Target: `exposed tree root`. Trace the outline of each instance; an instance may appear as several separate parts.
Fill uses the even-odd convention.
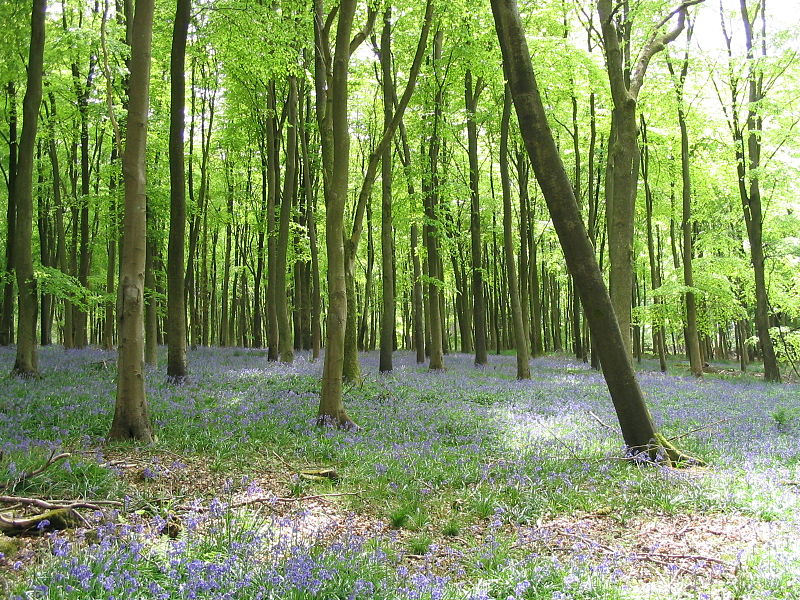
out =
[[[686,453],[678,448],[667,438],[663,434],[656,432],[649,445],[629,448],[626,459],[647,463],[663,464],[675,468],[686,468],[696,466],[704,466],[707,464],[700,458]]]

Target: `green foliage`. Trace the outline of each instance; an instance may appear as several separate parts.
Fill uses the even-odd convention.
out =
[[[66,300],[84,311],[114,299],[113,296],[109,298],[106,294],[99,294],[81,285],[77,278],[69,275],[56,268],[43,266],[38,266],[34,271],[34,276],[42,292],[52,295],[59,299]]]

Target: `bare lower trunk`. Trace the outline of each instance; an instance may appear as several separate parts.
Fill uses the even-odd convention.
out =
[[[112,440],[138,440],[148,443],[153,441],[144,386],[144,329],[143,325],[146,228],[145,153],[149,99],[149,81],[153,10],[153,0],[137,0],[131,42],[130,94],[126,146],[123,158],[123,174],[125,185],[125,199],[120,284],[120,310],[118,316],[118,329],[119,333],[117,395],[114,418],[108,437]]]
[[[512,102],[510,92],[507,85],[505,91],[503,112],[501,126],[500,159],[500,165],[503,199],[503,222],[504,250],[506,262],[508,285],[511,301],[513,331],[517,360],[517,379],[530,379],[529,352],[527,339],[518,289],[516,267],[513,246],[511,192],[508,162],[508,148],[509,126]]]
[[[17,345],[15,363],[11,373],[24,377],[38,376],[38,359],[36,346],[37,288],[34,278],[32,254],[33,200],[33,173],[35,144],[42,93],[43,56],[45,41],[45,24],[46,0],[34,0],[31,16],[31,34],[27,72],[27,85],[23,103],[23,123],[20,141],[15,187],[17,209],[14,253],[18,293]]]
[[[167,264],[167,344],[168,348],[167,379],[181,384],[188,375],[186,348],[186,309],[184,292],[185,280],[184,260],[186,209],[185,202],[185,173],[183,141],[185,128],[185,53],[191,5],[191,0],[177,0],[176,11],[173,33],[170,68],[171,72],[169,148],[170,190],[170,219]]]

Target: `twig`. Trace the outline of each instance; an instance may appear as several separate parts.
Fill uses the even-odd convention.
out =
[[[323,499],[337,497],[359,495],[365,492],[363,490],[357,490],[359,491],[312,495],[299,497],[278,497],[273,500],[276,502],[282,502],[287,503],[294,502],[298,502],[317,499]]]
[[[710,562],[722,565],[729,568],[731,565],[725,561],[711,557],[699,555],[671,554],[639,552],[634,552],[633,556],[640,556],[646,558],[652,557],[656,558],[674,560],[689,560]]]
[[[587,411],[592,418],[599,424],[606,429],[612,432],[612,433],[616,433],[616,431],[613,427],[606,423],[602,420],[591,410]]]
[[[298,471],[274,450],[271,450],[272,454],[289,469],[294,472]]]
[[[15,488],[21,482],[34,477],[42,473],[55,463],[71,456],[71,453],[61,453],[57,455],[55,454],[55,450],[53,450],[50,456],[47,460],[44,465],[32,471],[22,473],[11,483],[4,485],[1,489],[3,490]]]
[[[688,431],[678,435],[668,438],[667,437],[667,441],[672,442],[683,438],[694,433],[708,429],[720,424],[730,421],[732,419],[723,419],[712,423],[701,426]]]

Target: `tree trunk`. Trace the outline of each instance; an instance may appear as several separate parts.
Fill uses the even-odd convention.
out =
[[[505,89],[501,129],[500,152],[500,168],[503,197],[503,225],[504,247],[507,269],[508,287],[511,299],[512,318],[514,338],[517,360],[517,379],[530,379],[529,351],[518,287],[516,268],[513,245],[512,221],[511,190],[508,162],[508,148],[509,126],[512,102],[508,84]]]
[[[8,181],[7,188],[8,192],[7,213],[6,258],[5,270],[8,278],[3,286],[2,309],[0,316],[0,345],[5,346],[14,342],[14,318],[15,308],[14,285],[12,279],[15,267],[16,226],[17,219],[16,196],[16,186],[18,151],[17,126],[18,124],[16,104],[16,84],[11,80],[6,86],[9,106],[9,138]]]
[[[275,86],[274,81],[268,82],[267,101],[266,134],[267,179],[267,197],[266,224],[268,261],[267,294],[267,327],[268,361],[277,361],[279,357],[279,325],[277,309],[276,288],[277,284],[276,277],[277,272],[276,261],[277,251],[275,229],[275,205],[278,193],[279,179],[279,168],[277,152],[275,115],[276,109]]]
[[[291,75],[288,79],[289,90],[287,100],[288,125],[285,152],[285,159],[284,186],[280,208],[280,217],[275,262],[275,298],[278,327],[278,340],[279,358],[281,362],[292,364],[294,357],[290,321],[287,303],[288,295],[286,278],[287,264],[287,254],[289,243],[289,229],[292,207],[296,194],[295,178],[296,170],[297,146],[297,79]]]
[[[763,121],[758,112],[758,108],[765,96],[763,84],[763,64],[756,59],[753,46],[753,24],[749,18],[745,0],[740,0],[741,16],[745,32],[748,63],[747,77],[748,87],[748,107],[745,134],[739,133],[746,148],[746,160],[744,149],[739,152],[739,188],[750,245],[751,259],[753,265],[756,296],[756,328],[763,356],[765,377],[766,381],[781,382],[781,376],[769,330],[769,305],[765,277],[765,262],[762,235],[763,218],[759,170],[761,166],[761,134],[763,130]],[[764,0],[759,0],[759,9],[754,12],[754,19],[760,14],[762,22],[762,37],[761,60],[766,59],[766,22]]]
[[[428,149],[429,173],[423,191],[425,202],[425,211],[428,221],[426,241],[428,256],[427,261],[429,274],[428,293],[428,310],[431,339],[429,369],[434,370],[444,369],[443,358],[442,325],[440,313],[439,285],[441,278],[437,268],[440,262],[438,244],[438,192],[439,180],[437,171],[440,142],[438,128],[442,111],[442,88],[438,81],[437,73],[436,91],[433,111],[434,115],[433,126]],[[433,53],[434,73],[442,55],[442,43],[443,33],[440,29],[434,36]]]
[[[184,148],[185,118],[185,52],[191,6],[191,0],[177,0],[170,61],[170,116],[169,139],[170,211],[167,270],[167,344],[168,348],[167,379],[175,383],[183,383],[188,375],[188,367],[186,351],[187,336],[186,309],[184,292],[185,280],[184,262],[186,214]]]
[[[145,150],[149,101],[149,86],[153,9],[153,0],[136,0],[131,46],[130,89],[126,146],[123,158],[123,174],[125,185],[125,199],[121,261],[120,290],[121,307],[118,316],[118,329],[119,333],[117,395],[114,418],[109,435],[110,440],[136,440],[151,443],[152,435],[145,392],[143,355],[144,334],[143,321],[146,224]]]
[[[649,147],[647,139],[647,132],[645,120],[642,115],[641,124],[643,147],[642,171],[645,194],[648,254],[649,260],[651,283],[653,291],[657,290],[661,285],[660,269],[657,264],[660,255],[654,243],[653,228],[653,199],[649,181]],[[660,296],[653,294],[653,302],[655,306],[652,324],[654,352],[658,353],[660,370],[666,374],[667,366],[665,352],[665,340],[663,320],[659,307],[661,300]]]
[[[467,126],[470,192],[470,220],[471,262],[475,356],[475,365],[484,365],[488,362],[486,336],[486,311],[484,297],[483,267],[481,256],[481,237],[479,183],[479,171],[477,145],[477,124],[475,120],[475,114],[479,97],[484,86],[483,79],[479,77],[473,86],[472,70],[467,69],[465,76],[465,106],[467,113]]]
[[[350,55],[350,37],[357,0],[342,0],[339,6],[334,54],[330,63],[330,78],[325,58],[329,45],[322,0],[314,0],[315,14],[315,84],[317,95],[317,110],[323,155],[324,188],[326,204],[326,240],[328,263],[328,293],[327,340],[318,417],[320,422],[328,422],[341,427],[350,427],[354,425],[344,408],[342,397],[342,379],[344,356],[344,343],[348,301],[345,278],[344,233],[344,212],[347,196],[350,144],[348,110],[348,71]]]
[[[386,145],[381,158],[381,269],[382,303],[379,368],[379,372],[390,372],[393,368],[392,360],[393,356],[396,319],[396,307],[394,281],[394,256],[393,233],[392,198],[392,152],[391,145]],[[391,3],[387,3],[383,19],[383,29],[381,39],[380,58],[382,82],[384,117],[383,129],[388,129],[393,117],[392,105],[394,96],[391,54]]]
[[[157,320],[157,305],[155,284],[154,261],[155,248],[154,247],[154,238],[151,236],[147,236],[146,247],[145,270],[144,284],[145,288],[145,363],[149,365],[157,365],[157,333],[158,329]],[[152,218],[152,214],[148,208],[146,219],[149,222]]]
[[[633,242],[635,205],[640,159],[637,141],[637,108],[638,96],[650,59],[678,36],[685,24],[686,6],[682,5],[677,12],[679,19],[675,28],[663,35],[652,35],[639,54],[636,65],[629,65],[630,54],[631,22],[626,1],[612,10],[612,0],[598,0],[597,7],[605,48],[607,68],[613,103],[611,134],[609,139],[606,178],[606,197],[610,268],[609,277],[610,294],[628,354],[631,355],[631,305],[633,278]],[[623,20],[618,29],[617,17]]]
[[[18,293],[17,345],[15,363],[11,373],[24,377],[34,377],[38,375],[38,359],[36,345],[37,287],[34,278],[32,257],[33,181],[34,152],[42,93],[43,58],[45,39],[45,24],[46,0],[34,0],[31,16],[31,31],[26,90],[23,102],[23,124],[20,139],[18,161],[15,185],[16,205],[16,223],[14,256]]]
[[[504,71],[512,93],[522,135],[556,230],[570,272],[573,276],[586,311],[587,318],[596,340],[606,382],[615,407],[625,442],[631,452],[637,453],[645,451],[654,459],[658,448],[666,452],[670,462],[681,462],[687,458],[658,433],[646,405],[634,373],[613,308],[569,182],[549,127],[533,71],[525,37],[514,0],[492,0],[492,7],[504,62]]]

